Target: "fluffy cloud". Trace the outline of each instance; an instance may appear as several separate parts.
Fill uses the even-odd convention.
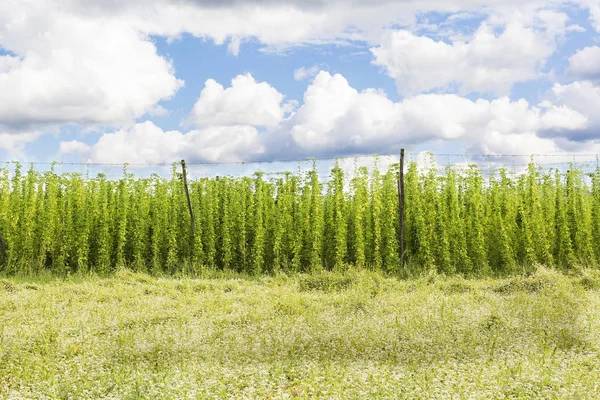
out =
[[[22,132],[18,134],[2,132],[0,132],[0,150],[5,150],[9,156],[14,157],[21,157],[23,154],[24,147],[29,143],[33,142],[38,139],[41,135],[39,132]]]
[[[600,80],[600,47],[596,46],[589,46],[577,51],[574,55],[569,58],[569,66],[566,73],[579,79]]]
[[[589,11],[589,16],[591,24],[592,24],[597,32],[600,32],[600,3],[596,0],[580,0],[579,2],[582,6],[587,8]]]
[[[173,95],[183,82],[175,78],[171,63],[158,55],[154,46],[146,37],[122,21],[89,18],[85,19],[68,13],[59,7],[50,7],[44,1],[37,4],[8,0],[0,3],[0,45],[12,53],[0,57],[0,125],[16,134],[38,127],[66,124],[101,124],[114,125],[128,123],[154,109],[157,102]]]
[[[229,43],[230,50],[235,53],[244,41],[254,37],[271,48],[311,43],[338,43],[350,40],[365,40],[374,44],[379,40],[381,29],[393,23],[415,28],[415,15],[426,11],[447,12],[471,11],[493,14],[499,19],[522,2],[518,0],[426,0],[421,2],[384,0],[375,3],[364,0],[350,2],[338,1],[227,1],[223,2],[186,0],[175,2],[163,0],[116,2],[112,0],[102,0],[91,3],[83,0],[38,0],[34,2],[6,0],[0,2],[0,46],[12,53],[0,57],[0,125],[30,130],[32,126],[71,124],[100,124],[119,125],[156,112],[158,101],[171,97],[183,83],[175,77],[170,61],[158,55],[149,35],[167,36],[172,40],[185,33],[212,39],[217,43]],[[502,89],[508,82],[533,77],[531,66],[544,56],[545,47],[526,48],[526,44],[536,40],[525,30],[526,35],[515,41],[526,54],[529,63],[521,68],[501,65],[495,69],[486,61],[486,50],[474,50],[470,61],[479,72],[465,83],[465,87]],[[550,15],[552,20],[560,25],[558,14],[539,11],[560,7],[563,1],[528,1],[525,15]],[[402,76],[401,56],[389,55],[380,59]],[[483,48],[485,40],[510,41],[506,33],[498,38],[482,30],[479,35]],[[593,0],[578,0],[583,5],[596,9]],[[518,24],[515,29],[507,28],[507,32],[521,33]],[[427,76],[414,89],[426,86]],[[476,40],[466,45],[472,49]],[[461,47],[455,42],[450,48]]]
[[[574,130],[589,129],[595,122],[588,108],[569,105],[567,90],[554,95],[557,102],[544,109],[506,98],[472,101],[459,96],[431,94],[407,97],[397,104],[377,90],[355,91],[341,76],[319,75],[306,91],[304,106],[291,118],[286,117],[293,105],[284,102],[282,94],[264,82],[258,83],[248,76],[237,77],[229,89],[209,80],[189,119],[200,129],[188,132],[168,131],[143,123],[124,129],[143,116],[166,113],[157,103],[172,96],[181,86],[170,61],[158,55],[150,37],[155,34],[174,40],[186,33],[226,44],[235,55],[246,40],[255,40],[275,50],[292,45],[332,43],[346,44],[355,39],[377,46],[383,27],[404,26],[406,31],[388,32],[374,54],[378,63],[387,68],[405,94],[459,84],[461,93],[476,91],[506,94],[513,83],[534,78],[555,46],[555,37],[567,29],[565,15],[555,11],[565,6],[563,0],[508,0],[340,1],[257,1],[169,0],[129,1],[38,0],[30,2],[6,0],[0,2],[0,45],[5,51],[0,57],[0,130],[12,136],[13,148],[22,147],[39,128],[69,124],[117,126],[114,131],[88,147],[80,142],[63,144],[63,152],[78,152],[93,160],[110,159],[165,160],[185,152],[192,144],[209,149],[214,153],[194,153],[199,160],[215,158],[250,159],[265,155],[297,154],[304,155],[383,151],[392,145],[444,139],[473,146],[478,141],[477,131],[514,141],[511,135],[535,138],[540,130],[561,130],[563,136]],[[487,20],[468,40],[440,40],[451,36],[441,30],[429,32],[436,40],[421,37],[415,15],[432,11],[443,13],[473,13]],[[590,9],[590,17],[600,21],[596,0],[575,0]],[[513,13],[517,6],[522,11],[516,18]],[[259,133],[257,127],[266,127],[268,132]],[[122,153],[111,148],[123,145]],[[407,50],[416,52],[407,59]]]
[[[255,128],[248,126],[230,126],[212,127],[183,133],[179,131],[165,131],[149,121],[133,125],[129,130],[122,129],[115,132],[105,134],[94,144],[90,146],[79,141],[61,142],[60,147],[60,154],[79,153],[85,162],[102,163],[115,163],[152,164],[169,163],[182,158],[192,161],[214,162],[219,161],[238,161],[259,156],[264,150],[258,138],[258,132]]]
[[[136,124],[129,129],[121,129],[115,132],[105,134],[94,144],[90,146],[80,141],[61,142],[59,154],[64,155],[73,153],[78,154],[88,162],[109,163],[155,164],[169,162],[183,157],[191,161],[211,162],[220,161],[236,161],[259,158],[265,151],[264,139],[257,131],[258,126],[274,130],[294,107],[294,102],[283,102],[284,96],[266,82],[257,82],[250,74],[234,76],[228,89],[212,79],[208,79],[187,121],[198,128],[184,133],[180,131],[164,131],[150,121]]]
[[[152,110],[157,102],[173,95],[183,83],[175,77],[171,63],[157,55],[155,46],[143,35],[120,20],[84,19],[65,13],[59,8],[37,10],[33,4],[9,0],[0,6],[0,44],[16,56],[0,56],[0,124],[10,128],[59,124],[101,124],[114,125],[130,122]]]
[[[563,136],[575,141],[587,141],[598,138],[598,133],[600,130],[600,114],[598,111],[600,108],[600,87],[589,81],[577,81],[567,85],[556,84],[552,87],[551,94],[546,104],[550,103],[562,105],[563,108],[567,108],[585,117],[585,122],[573,127],[566,132],[562,129],[548,128],[542,133],[546,136]],[[572,122],[576,120],[575,118],[565,118]]]
[[[363,153],[389,153],[390,149],[440,140],[485,152],[498,153],[519,149],[520,153],[547,151],[559,149],[552,140],[539,136],[537,132],[551,130],[565,132],[576,131],[587,126],[590,109],[584,110],[546,103],[541,107],[532,106],[526,100],[511,101],[507,96],[490,101],[482,99],[474,101],[452,94],[424,94],[406,98],[400,102],[393,102],[382,92],[372,89],[359,92],[350,86],[344,77],[320,72],[306,91],[303,104],[281,131],[291,131],[291,141],[301,154],[320,155]],[[287,142],[287,148],[293,147]]]
[[[64,155],[74,153],[81,155],[86,154],[90,150],[90,146],[80,141],[73,140],[71,141],[64,141],[59,144],[59,155]]]
[[[132,129],[106,134],[95,144],[88,148],[78,142],[68,142],[61,145],[65,152],[80,152],[88,161],[103,162],[162,163],[182,158],[198,161],[246,161],[270,159],[334,156],[348,154],[389,154],[390,150],[442,141],[447,145],[454,144],[469,152],[498,154],[554,153],[566,149],[579,151],[580,134],[593,126],[600,126],[596,111],[600,100],[600,90],[587,81],[569,85],[556,85],[553,89],[553,101],[546,101],[535,107],[525,100],[511,101],[507,96],[491,100],[479,99],[475,101],[453,94],[423,94],[406,98],[399,102],[392,102],[381,90],[369,89],[360,92],[353,88],[341,74],[332,75],[322,70],[307,88],[302,106],[289,118],[280,120],[279,124],[260,134],[246,119],[246,124],[212,126],[184,133],[177,131],[165,132],[150,122],[135,125]]]
[[[220,84],[212,79],[207,80],[198,100],[195,104],[188,121],[198,127],[233,125],[248,125],[268,127],[275,127],[294,106],[293,102],[282,103],[285,97],[265,81],[258,83],[249,73],[245,75],[239,75],[232,79],[230,87],[226,89]]]
[[[180,1],[158,0],[120,2],[112,0],[97,0],[91,6],[88,0],[59,0],[62,5],[81,15],[101,15],[107,17],[119,16],[128,20],[135,27],[146,33],[174,37],[184,33],[189,33],[198,37],[208,37],[221,44],[229,41],[238,42],[243,38],[254,38],[269,46],[290,45],[361,39],[377,41],[382,27],[397,24],[413,27],[416,15],[433,11],[438,13],[479,12],[502,15],[518,9],[524,13],[531,14],[544,9],[555,9],[564,7],[564,0],[468,0],[377,0],[355,0],[351,1],[337,0],[226,0],[222,1],[208,0],[184,0]],[[585,7],[593,7],[594,0],[575,0],[574,2]],[[229,47],[233,50],[238,49],[239,42]]]
[[[487,92],[499,95],[508,95],[514,83],[529,80],[538,76],[541,68],[547,59],[555,50],[554,38],[546,33],[524,25],[518,21],[510,21],[501,34],[496,34],[493,27],[484,21],[469,42],[457,41],[448,43],[417,35],[405,30],[393,30],[385,33],[379,46],[371,49],[375,64],[384,67],[390,77],[394,78],[399,92],[405,94],[414,94],[439,88],[445,89],[454,84],[458,84],[461,93],[480,92]],[[561,32],[564,28],[565,21],[552,13],[543,20],[550,24],[552,32]]]
[[[295,70],[294,73],[294,79],[298,81],[310,78],[313,78],[321,69],[320,65],[315,65],[311,67],[301,67]]]
[[[414,28],[416,15],[429,12],[443,13],[478,13],[504,15],[518,9],[529,16],[541,10],[564,8],[564,0],[529,0],[525,3],[521,0],[379,0],[375,2],[368,0],[313,0],[309,1],[297,0],[282,1],[272,0],[183,0],[179,1],[165,0],[129,1],[99,0],[92,2],[85,0],[36,0],[35,11],[43,17],[49,10],[60,9],[81,19],[120,20],[143,34],[165,36],[175,38],[186,33],[199,37],[213,39],[217,44],[229,43],[229,49],[234,53],[239,52],[241,42],[253,38],[271,47],[316,43],[344,42],[351,40],[366,40],[375,44],[379,38],[382,28],[395,24]],[[3,0],[5,14],[14,9],[21,13],[26,2],[15,0]],[[573,0],[578,4],[589,9],[593,13],[597,6],[594,0]],[[0,15],[0,25],[4,21]],[[27,12],[33,12],[33,6]]]

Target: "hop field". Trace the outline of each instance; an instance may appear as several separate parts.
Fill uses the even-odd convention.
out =
[[[497,280],[468,280],[430,274],[418,280],[400,280],[364,270],[276,276],[250,279],[229,278],[211,279],[164,279],[120,269],[113,278],[73,277],[66,280],[3,279],[0,283],[0,399],[242,399],[246,398],[301,399],[326,398],[335,399],[596,399],[600,397],[600,274],[584,270],[568,276],[553,270],[540,269],[531,276]]]
[[[316,167],[303,173],[191,179],[190,198],[196,221],[192,228],[182,176],[174,164],[171,177],[136,177],[125,168],[121,179],[23,168],[18,164],[0,170],[0,389],[2,399],[147,399],[274,398],[591,399],[600,398],[600,167],[589,173],[572,165],[568,170],[546,170],[532,162],[521,174],[502,167],[487,176],[479,166],[435,168],[433,163],[424,168],[411,161],[405,171],[405,265],[400,265],[399,237],[398,164],[386,170],[357,167],[349,174],[336,163],[324,185]]]
[[[400,266],[397,164],[386,170],[357,167],[350,175],[336,164],[323,184],[316,170],[271,176],[259,172],[250,177],[201,178],[190,181],[191,203],[195,213],[195,230],[191,228],[183,181],[174,164],[171,178],[136,177],[125,169],[121,179],[112,180],[103,175],[91,176],[74,173],[37,172],[33,167],[25,172],[20,165],[0,169],[0,235],[5,241],[5,256],[0,251],[0,272],[7,276],[51,274],[61,276],[78,273],[109,274],[122,267],[154,275],[201,275],[218,270],[254,275],[284,273],[313,273],[323,270],[340,272],[351,266],[407,277],[432,272],[470,277],[504,276],[533,269],[536,263],[563,270],[585,267],[596,268],[600,259],[600,168],[588,174],[573,165],[569,170],[544,169],[532,162],[523,173],[510,172],[508,168],[499,168],[487,177],[477,165],[460,168],[449,166],[443,170],[420,168],[415,161],[406,165],[405,184],[406,211],[405,238],[405,265]]]

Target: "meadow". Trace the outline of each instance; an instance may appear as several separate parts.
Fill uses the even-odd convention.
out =
[[[122,269],[111,277],[85,276],[3,279],[0,283],[0,398],[13,399],[310,399],[314,398],[341,399],[594,399],[600,396],[600,274],[590,269],[565,273],[539,267],[532,275],[500,279],[466,279],[429,273],[418,279],[402,280],[362,269],[334,272],[254,277],[224,276],[207,279],[159,278]]]

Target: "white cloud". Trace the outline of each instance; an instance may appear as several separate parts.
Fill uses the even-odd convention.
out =
[[[416,28],[415,15],[428,12],[489,15],[503,21],[518,7],[525,16],[536,15],[540,22],[531,17],[523,17],[522,24],[544,25],[547,31],[561,29],[561,14],[549,10],[561,8],[563,0],[533,0],[523,4],[522,0],[426,0],[417,2],[412,0],[346,1],[228,1],[220,2],[193,0],[174,2],[165,0],[129,1],[100,0],[93,2],[78,0],[2,0],[0,4],[0,45],[12,54],[0,57],[0,125],[28,131],[34,126],[73,124],[86,125],[127,125],[145,115],[156,115],[158,102],[171,97],[184,83],[177,79],[170,61],[158,55],[150,37],[156,35],[175,40],[185,33],[227,44],[230,52],[237,54],[245,41],[255,40],[272,48],[306,44],[345,43],[350,40],[363,40],[375,45],[380,38],[382,28],[398,23],[410,30]],[[534,60],[542,59],[543,48],[536,47],[526,51],[529,64],[517,69],[514,65],[495,67],[488,64],[497,59],[483,51],[468,59],[477,68],[476,75],[462,83],[466,91],[470,87],[502,91],[513,79],[528,79],[536,73],[530,68]],[[515,41],[521,50],[530,39],[526,35]],[[596,10],[595,0],[576,0]],[[426,78],[417,87],[427,86]],[[500,42],[502,36],[492,38]],[[497,50],[506,55],[511,52]]]
[[[598,106],[600,103],[600,86],[595,85],[589,81],[577,81],[567,85],[555,84],[552,89],[552,92],[556,98],[556,101],[569,106],[577,110],[583,111],[587,115],[600,117],[598,110]]]
[[[146,33],[175,37],[184,33],[210,38],[221,44],[233,38],[234,42],[242,38],[255,38],[262,43],[272,46],[329,42],[337,40],[358,39],[377,40],[382,28],[394,24],[413,26],[415,22],[415,15],[432,11],[442,13],[461,13],[478,12],[494,14],[506,14],[517,9],[529,15],[543,9],[556,9],[564,6],[564,0],[456,0],[379,0],[375,2],[368,0],[313,0],[309,1],[297,0],[284,1],[270,0],[235,0],[213,1],[191,0],[183,1],[157,0],[117,2],[113,0],[99,0],[90,5],[90,1],[78,0],[60,0],[62,5],[82,15],[96,14],[106,16],[119,16],[128,20],[137,28]],[[597,0],[575,0],[576,3],[592,2]],[[238,44],[229,46],[235,51]]]
[[[81,155],[86,153],[90,150],[90,146],[80,141],[74,140],[68,141],[60,142],[59,147],[59,155],[62,155],[74,153]]]
[[[375,58],[374,63],[384,67],[389,75],[396,80],[397,88],[400,93],[414,94],[422,91],[445,86],[456,79],[456,73],[452,66],[458,64],[466,53],[466,46],[461,43],[450,45],[443,42],[437,42],[428,37],[415,35],[408,31],[400,30],[387,32],[383,37],[380,46],[371,49]]]
[[[12,157],[22,157],[24,149],[27,144],[33,142],[38,139],[42,134],[38,132],[22,132],[18,134],[4,132],[0,132],[0,150],[4,150]]]
[[[552,88],[549,98],[552,103],[572,110],[582,116],[585,116],[585,122],[574,128],[572,132],[565,132],[560,129],[556,130],[548,129],[547,135],[567,136],[574,140],[581,140],[600,139],[600,114],[598,111],[600,108],[600,87],[589,81],[577,81],[570,84],[555,84]],[[567,118],[572,122],[576,118]]]
[[[184,141],[182,132],[176,131],[164,131],[149,121],[136,124],[131,128],[126,130],[122,129],[112,133],[103,134],[99,139],[97,143],[90,147],[86,154],[88,162],[113,163],[122,163],[127,162],[135,164],[140,163],[161,163],[167,161],[173,161],[173,155],[178,154],[183,150],[183,145]]]
[[[33,3],[7,0],[0,3],[0,44],[17,56],[0,56],[0,126],[17,127],[69,124],[99,124],[114,125],[128,123],[155,109],[156,103],[173,95],[183,83],[175,77],[171,63],[157,54],[156,49],[147,37],[120,19],[84,18],[67,13],[60,7],[50,7],[47,2]]]
[[[147,112],[147,115],[152,116],[164,117],[169,115],[170,113],[171,112],[162,106],[157,104],[153,107]]]
[[[0,57],[0,125],[5,139],[2,145],[20,149],[40,127],[78,124],[85,128],[112,124],[116,131],[103,137],[88,149],[80,144],[64,144],[64,150],[85,153],[88,157],[149,160],[165,160],[197,143],[212,152],[195,155],[200,159],[224,157],[247,159],[268,153],[313,155],[340,152],[381,152],[401,142],[417,143],[441,139],[472,146],[482,137],[536,137],[539,130],[563,130],[562,135],[596,126],[594,103],[579,105],[581,96],[594,100],[594,91],[582,83],[557,92],[550,107],[537,108],[525,102],[506,99],[472,101],[456,95],[432,94],[406,97],[402,102],[393,102],[378,90],[356,91],[340,76],[318,76],[307,90],[303,107],[290,120],[287,116],[294,106],[266,82],[257,83],[249,76],[237,76],[239,82],[228,88],[209,80],[190,118],[201,129],[188,132],[166,131],[144,123],[125,128],[145,115],[165,115],[158,102],[174,95],[184,82],[177,79],[170,60],[158,55],[151,38],[153,34],[173,40],[186,33],[227,45],[233,55],[243,50],[244,41],[255,41],[277,50],[286,46],[328,43],[347,44],[349,40],[362,40],[376,47],[384,27],[403,26],[405,31],[387,32],[389,43],[381,43],[379,61],[395,76],[403,92],[412,93],[459,84],[461,93],[483,91],[506,95],[514,83],[535,78],[556,44],[556,37],[573,28],[564,14],[555,11],[564,7],[564,0],[458,0],[304,1],[200,1],[135,0],[126,2],[103,0],[93,2],[78,0],[4,0],[0,2],[0,45],[10,53]],[[466,41],[442,42],[440,38],[449,38],[440,29],[431,40],[419,35],[415,14],[431,12],[481,16],[487,21]],[[589,8],[592,21],[600,21],[597,0],[575,0]],[[268,132],[259,134],[256,127],[266,127]],[[111,148],[121,144],[125,150]]]
[[[345,153],[385,153],[408,144],[419,144],[440,140],[468,147],[478,146],[488,152],[498,153],[511,148],[511,143],[520,148],[520,152],[538,152],[556,147],[552,140],[537,136],[538,131],[559,130],[563,132],[580,129],[586,126],[591,109],[578,111],[565,105],[544,104],[544,107],[534,107],[523,99],[516,101],[503,97],[490,101],[482,99],[474,101],[452,94],[425,94],[406,98],[400,102],[392,102],[382,92],[372,89],[359,92],[350,86],[343,76],[320,72],[305,93],[304,103],[281,131],[291,130],[292,142],[305,155],[327,155]]]
[[[7,55],[3,55],[5,56],[0,56],[0,74],[2,74],[6,73],[18,65],[20,61],[18,57]]]
[[[596,0],[580,0],[579,3],[588,8],[590,22],[597,32],[600,32],[600,3]]]
[[[590,18],[597,32],[600,32],[600,5],[596,4],[594,5],[590,5],[589,12],[590,10]]]
[[[483,154],[512,155],[535,154],[553,154],[561,151],[554,141],[549,139],[543,138],[538,136],[534,133],[514,133],[504,134],[497,131],[491,131],[486,134],[484,141],[478,142],[474,142],[471,148],[472,152]]]
[[[322,68],[318,65],[314,65],[310,67],[303,67],[297,68],[294,72],[294,79],[298,81],[303,80],[310,78],[312,78],[317,75],[317,74],[321,69]]]
[[[574,131],[580,129],[584,129],[588,123],[588,117],[585,115],[563,104],[558,106],[546,101],[539,104],[545,111],[542,116],[541,121],[541,130],[559,130]]]
[[[596,46],[589,46],[577,51],[574,55],[569,58],[569,65],[567,72],[569,75],[574,76],[579,79],[592,79],[590,80],[600,79],[600,47]]]
[[[241,125],[231,126],[210,127],[185,133],[178,131],[164,131],[149,120],[135,125],[127,130],[122,129],[115,132],[104,134],[94,145],[90,146],[78,141],[62,142],[60,146],[60,154],[78,153],[86,162],[99,163],[116,163],[149,164],[169,163],[182,158],[192,161],[239,161],[259,156],[264,150],[259,138],[259,133],[254,127]]]
[[[423,36],[418,36],[406,30],[390,30],[383,35],[380,46],[370,49],[375,57],[374,63],[385,68],[389,76],[395,79],[398,91],[404,94],[413,94],[440,88],[445,89],[454,84],[459,84],[460,93],[487,92],[499,95],[508,95],[514,83],[533,79],[540,75],[540,69],[555,49],[554,38],[548,38],[546,33],[524,26],[520,21],[511,21],[499,35],[494,32],[494,27],[486,22],[482,23],[469,42],[456,41],[451,43],[439,41]],[[546,15],[545,20],[554,32],[560,32],[561,21]]]
[[[228,45],[228,51],[235,56],[239,55],[240,48],[243,41],[242,37],[237,36],[233,36],[235,37],[232,37],[229,44]]]
[[[195,104],[188,121],[198,127],[230,125],[246,125],[275,127],[294,106],[293,102],[282,103],[285,97],[269,84],[265,82],[258,83],[249,73],[245,75],[239,75],[232,79],[230,87],[226,89],[220,84],[212,79],[207,80],[198,100]]]
[[[198,161],[243,161],[333,156],[348,154],[393,154],[401,147],[409,148],[439,143],[472,152],[498,154],[554,153],[567,149],[580,151],[581,147],[575,142],[582,139],[581,133],[593,126],[600,126],[596,110],[600,101],[600,90],[587,81],[569,85],[555,85],[552,98],[535,106],[522,99],[512,102],[507,96],[491,100],[479,99],[474,101],[454,94],[423,94],[406,98],[398,102],[391,101],[381,90],[369,89],[358,92],[341,74],[332,75],[322,70],[307,88],[302,106],[289,118],[281,120],[261,134],[250,122],[263,123],[261,118],[244,118],[245,123],[214,125],[183,133],[179,131],[164,131],[149,121],[137,124],[132,128],[103,135],[96,143],[88,148],[78,142],[68,142],[61,145],[62,153],[81,152],[83,159],[93,162],[165,163],[182,158]],[[593,141],[586,146],[597,146]]]
[[[246,125],[237,125],[235,126],[219,126],[211,127],[189,133],[186,149],[182,154],[189,155],[190,159],[214,162],[243,161],[260,157],[265,151],[264,145],[261,141],[260,135],[254,127]]]

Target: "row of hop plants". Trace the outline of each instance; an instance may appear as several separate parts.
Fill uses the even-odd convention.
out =
[[[158,176],[136,177],[125,169],[121,179],[111,180],[102,175],[91,177],[77,173],[57,174],[53,168],[49,171],[24,170],[20,164],[0,169],[0,231],[6,250],[0,257],[0,272],[4,274],[35,275],[49,272],[60,275],[82,272],[106,274],[123,267],[154,274],[195,274],[218,270],[255,274],[285,272],[315,272],[321,270],[341,270],[353,266],[392,273],[416,273],[434,270],[440,273],[470,276],[489,276],[509,274],[527,265],[542,264],[562,269],[578,266],[592,267],[600,263],[600,168],[589,175],[574,167],[566,171],[544,170],[532,162],[524,173],[515,174],[502,167],[487,178],[476,164],[462,170],[449,166],[440,171],[432,166],[420,169],[415,161],[405,166],[405,265],[399,262],[398,164],[385,171],[357,167],[349,177],[336,163],[324,185],[315,168],[307,172],[286,173],[273,178],[260,173],[247,177],[200,178],[189,182],[191,201],[195,214],[195,234],[191,226],[182,177],[174,163],[170,180]]]

